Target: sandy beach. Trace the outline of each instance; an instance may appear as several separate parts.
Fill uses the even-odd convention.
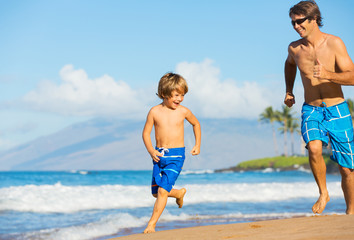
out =
[[[319,216],[285,219],[244,223],[195,227],[180,229],[169,230],[148,234],[136,234],[122,237],[114,238],[116,240],[167,240],[202,240],[243,239],[272,240],[276,239],[299,240],[331,240],[335,239],[342,240],[354,240],[354,215],[330,215],[328,216]]]

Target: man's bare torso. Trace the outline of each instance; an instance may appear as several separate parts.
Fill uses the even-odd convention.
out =
[[[315,46],[307,43],[305,39],[301,39],[292,43],[291,44],[289,50],[294,60],[300,71],[305,93],[305,102],[311,105],[317,106],[321,106],[322,102],[325,102],[327,106],[332,106],[344,101],[341,85],[331,82],[326,79],[316,78],[313,76],[314,72],[314,67],[317,63],[317,58],[328,71],[336,72],[336,58],[334,50],[331,46],[334,36],[323,33],[323,39]]]

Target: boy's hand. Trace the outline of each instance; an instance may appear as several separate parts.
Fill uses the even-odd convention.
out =
[[[154,162],[158,162],[161,160],[158,158],[163,156],[159,151],[155,150],[152,150],[154,151],[150,152],[150,154]]]
[[[200,152],[200,147],[196,146],[194,146],[190,153],[193,155],[198,155]]]

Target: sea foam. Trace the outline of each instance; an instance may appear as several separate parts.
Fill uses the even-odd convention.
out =
[[[81,225],[57,229],[48,229],[37,232],[33,232],[25,234],[25,239],[43,239],[62,240],[73,239],[77,240],[92,239],[99,237],[112,235],[115,234],[124,228],[128,228],[139,227],[145,225],[148,219],[147,217],[138,218],[126,213],[114,215],[109,215],[99,220],[99,221]]]
[[[28,212],[51,213],[67,213],[90,210],[118,209],[129,208],[149,207],[153,205],[155,200],[151,195],[149,186],[141,186],[129,185],[131,186],[117,185],[85,186],[65,186],[60,183],[52,185],[30,185],[2,188],[0,188],[0,211],[15,211]],[[183,186],[187,189],[184,204],[193,204],[217,202],[259,202],[282,201],[290,200],[298,198],[318,198],[318,190],[316,184],[312,182],[295,182],[293,183],[237,183],[215,184],[190,184]],[[327,185],[332,198],[343,197],[340,185],[340,182],[329,182]],[[174,204],[172,200],[167,204]]]
[[[79,240],[94,239],[105,236],[112,236],[122,230],[132,228],[144,228],[149,218],[147,217],[141,217],[139,218],[126,213],[120,213],[115,215],[111,215],[104,217],[98,221],[87,224],[57,229],[48,229],[24,234],[25,239],[42,239],[63,240],[72,239]],[[306,216],[311,216],[314,214],[304,213],[289,213],[291,212],[264,214],[245,214],[239,213],[220,215],[191,215],[183,213],[178,215],[174,215],[165,210],[161,216],[159,221],[160,225],[164,223],[176,221],[193,221],[198,220],[199,222],[203,221],[209,224],[219,224],[231,222],[262,220],[286,218]]]

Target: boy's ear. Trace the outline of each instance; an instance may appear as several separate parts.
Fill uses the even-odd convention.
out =
[[[161,97],[160,97],[160,95],[157,93],[156,94],[159,98],[161,98],[161,99],[165,99],[165,96],[161,94]],[[162,98],[161,98],[162,97]]]

